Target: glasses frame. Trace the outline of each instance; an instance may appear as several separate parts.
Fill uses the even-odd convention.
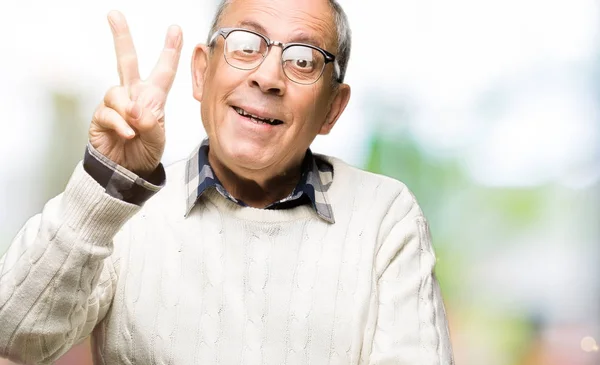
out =
[[[270,52],[272,46],[278,46],[282,48],[282,52],[293,46],[303,46],[311,48],[319,52],[323,55],[325,60],[319,76],[312,82],[308,83],[304,83],[296,81],[290,78],[283,68],[284,73],[289,80],[295,83],[303,85],[311,85],[317,82],[321,78],[328,63],[334,63],[335,81],[341,84],[339,63],[338,65],[335,55],[319,47],[310,44],[293,42],[289,43],[285,43],[269,39],[268,37],[260,33],[248,29],[242,28],[227,27],[218,29],[211,37],[208,46],[212,47],[215,43],[218,36],[222,36],[226,42],[228,36],[235,31],[242,31],[256,35],[263,39],[267,45],[267,50],[262,59],[256,66],[248,68],[242,68],[231,64],[226,56],[226,52],[223,52],[224,59],[232,67],[242,70],[252,70],[260,67]],[[282,69],[284,62],[282,58],[281,63]]]

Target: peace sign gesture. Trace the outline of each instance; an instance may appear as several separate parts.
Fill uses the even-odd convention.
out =
[[[110,88],[105,95],[103,101],[97,108],[93,116],[89,132],[89,138],[91,145],[106,157],[141,176],[145,176],[155,170],[160,162],[165,147],[164,108],[168,93],[175,78],[182,47],[182,32],[178,26],[172,26],[168,29],[164,48],[155,67],[147,80],[140,80],[137,57],[133,41],[125,17],[117,11],[111,11],[107,16],[113,35],[120,80],[120,85]]]

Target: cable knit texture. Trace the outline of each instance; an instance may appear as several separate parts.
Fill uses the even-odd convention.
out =
[[[235,205],[214,191],[208,191],[185,218],[184,161],[167,168],[167,185],[142,208],[109,197],[79,164],[64,193],[47,203],[42,213],[29,220],[0,261],[0,355],[26,363],[51,363],[79,341],[92,334],[95,364],[366,364],[430,365],[453,364],[444,306],[433,271],[435,259],[427,223],[412,194],[399,181],[355,169],[334,158],[326,158],[334,167],[334,179],[328,193],[337,223],[323,222],[308,205],[288,210],[262,210]]]

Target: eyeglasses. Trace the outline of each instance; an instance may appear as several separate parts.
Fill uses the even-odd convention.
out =
[[[251,70],[260,66],[266,57],[272,45],[282,47],[282,65],[284,73],[288,79],[299,84],[308,85],[313,84],[320,79],[324,71],[326,64],[333,62],[336,81],[341,83],[339,66],[334,55],[316,46],[300,43],[284,43],[271,40],[260,33],[240,28],[221,28],[211,36],[209,46],[213,46],[218,36],[223,36],[225,40],[224,51],[224,58],[229,65],[235,68],[243,70]]]

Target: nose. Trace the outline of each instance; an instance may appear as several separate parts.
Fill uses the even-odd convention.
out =
[[[274,95],[281,96],[285,93],[286,85],[286,76],[284,75],[281,63],[281,54],[282,50],[278,47],[271,47],[264,60],[250,75],[248,79],[251,87],[257,87],[264,93]]]

